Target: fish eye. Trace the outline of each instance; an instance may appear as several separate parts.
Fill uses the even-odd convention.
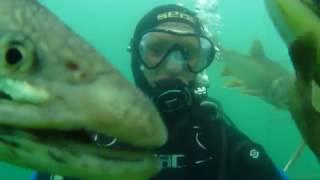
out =
[[[16,47],[12,47],[7,50],[5,58],[6,58],[6,62],[11,65],[14,65],[20,62],[23,58],[21,51]]]
[[[0,54],[2,55],[0,63],[0,71],[4,73],[5,72],[24,73],[30,71],[35,60],[35,54],[36,54],[34,42],[27,36],[23,33],[17,32],[11,32],[13,33],[8,33],[4,35],[0,38],[0,43],[2,48],[0,48]]]

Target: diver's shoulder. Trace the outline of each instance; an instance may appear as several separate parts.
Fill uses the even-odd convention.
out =
[[[209,98],[203,99],[200,103],[200,109],[205,109],[204,112],[208,112],[211,114],[208,118],[212,121],[206,121],[209,122],[216,121],[215,125],[219,125],[223,130],[223,131],[231,142],[229,143],[242,142],[246,141],[246,142],[251,144],[255,144],[242,130],[238,128],[231,118],[225,111],[222,105],[217,99],[208,97]]]

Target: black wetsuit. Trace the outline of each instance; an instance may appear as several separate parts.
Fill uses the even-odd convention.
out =
[[[260,145],[252,141],[235,127],[220,109],[215,101],[209,100],[205,100],[198,106],[173,116],[173,115],[163,114],[163,117],[173,130],[169,129],[169,139],[168,143],[157,152],[162,162],[162,171],[155,177],[151,180],[243,180],[284,180],[276,167]],[[50,175],[38,173],[36,180],[50,180]],[[174,131],[179,127],[180,132]],[[176,133],[176,135],[170,135]],[[69,180],[67,177],[65,180]],[[180,120],[182,118],[185,120]]]

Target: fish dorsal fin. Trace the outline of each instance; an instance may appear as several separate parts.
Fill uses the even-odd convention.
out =
[[[264,59],[266,58],[264,49],[262,44],[261,41],[257,40],[254,40],[252,44],[250,53],[252,57],[255,57],[255,59]]]

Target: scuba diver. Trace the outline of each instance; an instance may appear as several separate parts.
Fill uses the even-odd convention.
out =
[[[236,128],[222,110],[218,102],[208,97],[208,85],[204,71],[213,62],[216,52],[214,44],[208,36],[203,26],[194,12],[180,5],[170,4],[156,7],[146,14],[137,24],[130,44],[131,66],[135,83],[146,95],[151,98],[161,115],[168,130],[168,142],[157,151],[162,164],[162,170],[153,180],[177,179],[184,180],[190,179],[213,180],[279,180],[283,178],[274,164],[260,145],[254,142]]]
[[[232,122],[222,110],[221,105],[215,100],[208,97],[209,82],[205,70],[213,62],[216,52],[214,44],[207,35],[202,24],[194,12],[180,5],[170,4],[156,7],[146,14],[137,24],[128,49],[131,54],[131,67],[135,83],[153,102],[160,113],[168,131],[168,140],[165,145],[158,149],[156,153],[160,159],[162,170],[151,180],[275,180],[281,180],[285,179],[268,156],[261,145],[253,141],[233,125]],[[116,143],[116,139],[110,140],[98,134],[93,134],[94,140],[98,145],[106,145],[111,146]],[[35,180],[49,180],[54,177],[47,174],[37,173]]]

